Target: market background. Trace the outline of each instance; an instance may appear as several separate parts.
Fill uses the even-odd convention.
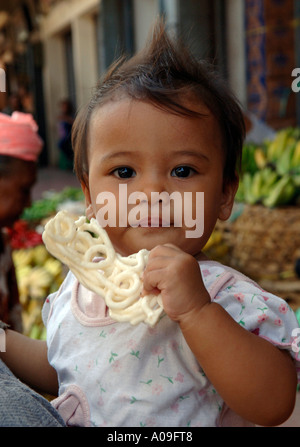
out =
[[[39,162],[38,180],[32,192],[32,206],[24,214],[11,233],[20,297],[23,308],[24,332],[31,337],[45,338],[45,330],[41,321],[40,311],[45,297],[59,287],[66,272],[65,267],[47,253],[41,241],[41,234],[46,221],[61,208],[67,208],[77,216],[84,212],[83,198],[75,175],[58,147],[59,104],[67,98],[77,111],[88,100],[95,84],[113,60],[122,53],[133,54],[141,48],[156,17],[164,14],[169,33],[179,33],[191,45],[195,55],[210,59],[226,79],[246,111],[273,130],[272,136],[256,141],[247,141],[244,147],[241,182],[233,212],[229,220],[218,224],[205,249],[208,255],[243,272],[257,281],[262,287],[283,297],[300,318],[300,92],[292,90],[292,70],[300,65],[300,0],[41,0],[0,0],[0,66],[5,72],[5,89],[0,78],[0,109],[10,113],[13,96],[17,94],[22,100],[23,110],[32,113],[38,122],[40,135],[45,143]],[[300,426],[300,405],[298,399],[294,414],[285,425]]]

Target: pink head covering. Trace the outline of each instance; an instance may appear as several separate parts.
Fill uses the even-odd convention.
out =
[[[39,155],[43,146],[43,142],[37,133],[38,127],[31,114],[15,112],[10,116],[0,113],[0,155],[6,155],[28,161],[37,161]]]

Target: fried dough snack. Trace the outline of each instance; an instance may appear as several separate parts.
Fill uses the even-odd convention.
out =
[[[104,298],[112,319],[121,322],[129,322],[133,325],[143,322],[153,326],[157,323],[163,312],[161,295],[149,295],[141,297],[142,287],[142,274],[148,261],[149,251],[144,249],[126,258],[116,253],[106,232],[93,217],[89,223],[83,215],[76,221],[67,211],[61,211],[46,224],[43,234],[43,240],[48,251],[62,262],[66,264],[82,285]],[[99,257],[104,260],[95,261]]]

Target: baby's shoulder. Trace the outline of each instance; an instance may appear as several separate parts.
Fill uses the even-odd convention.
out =
[[[234,269],[215,262],[205,261],[200,263],[200,266],[204,282],[211,297],[211,300],[224,308],[236,322],[249,331],[266,338],[274,344],[291,350],[293,340],[292,334],[294,329],[299,327],[296,317],[292,309],[286,301],[271,292],[265,290],[256,282]]]
[[[215,261],[200,261],[199,264],[205,286],[213,299],[222,291],[223,292],[230,291],[233,287],[235,290],[252,293],[255,290],[257,294],[258,292],[262,292],[262,288],[254,281],[245,275],[238,271],[233,268],[227,266]]]

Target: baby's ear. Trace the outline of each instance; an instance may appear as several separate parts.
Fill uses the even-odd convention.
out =
[[[239,182],[239,178],[237,175],[236,178],[233,180],[228,181],[224,181],[223,191],[223,195],[219,212],[219,219],[224,221],[228,219],[230,217],[232,210],[236,193],[238,188]]]

